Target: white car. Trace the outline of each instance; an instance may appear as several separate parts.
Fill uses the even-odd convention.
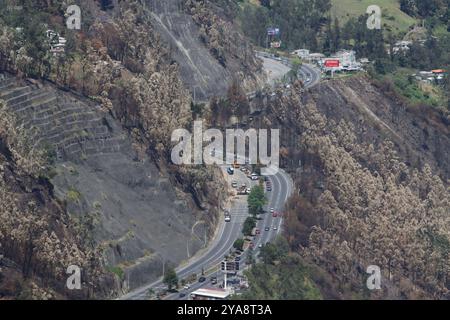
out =
[[[185,291],[186,290],[189,290],[190,288],[190,286],[188,284],[184,286]]]
[[[274,213],[275,209],[274,211],[274,208],[270,208],[270,213]]]
[[[277,226],[274,226],[273,229],[274,231],[278,230]]]

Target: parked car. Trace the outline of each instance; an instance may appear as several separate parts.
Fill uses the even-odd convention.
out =
[[[213,276],[215,277],[211,277],[211,284],[215,285],[216,283],[217,285],[217,277]]]
[[[187,295],[183,292],[180,292],[179,295],[180,298],[182,298],[186,296]]]
[[[237,261],[237,262],[241,260],[241,257],[239,256],[237,257],[235,257],[235,261]]]
[[[234,173],[234,168],[233,167],[229,167],[228,169],[227,167],[227,171],[229,175],[233,175]]]
[[[237,188],[238,185],[236,181],[232,181],[232,184],[231,184],[233,188]]]
[[[198,281],[201,283],[205,282],[206,280],[207,279],[203,276],[201,276]]]

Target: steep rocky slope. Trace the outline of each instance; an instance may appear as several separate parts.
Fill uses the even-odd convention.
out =
[[[166,1],[146,0],[146,6],[156,28],[169,45],[175,60],[179,63],[181,76],[183,81],[198,101],[206,101],[213,96],[224,96],[233,79],[238,79],[246,91],[253,91],[261,87],[264,83],[264,76],[261,63],[255,58],[252,47],[242,36],[225,16],[218,13],[219,9],[207,1],[189,0],[170,0]]]
[[[126,281],[125,286],[133,287],[158,276],[162,269],[162,263],[175,266],[204,246],[209,234],[210,223],[197,214],[195,204],[186,196],[177,193],[170,180],[170,176],[160,172],[148,157],[138,158],[127,135],[116,120],[93,104],[80,97],[61,92],[47,84],[31,84],[8,76],[1,84],[0,94],[8,109],[19,120],[17,125],[34,129],[33,146],[46,151],[54,164],[48,174],[53,187],[51,194],[63,204],[71,219],[79,225],[79,233],[87,247],[100,248],[105,255],[107,269],[122,270],[119,274]],[[49,211],[57,214],[50,206]]]
[[[186,57],[170,49],[171,45],[155,18],[169,10],[175,2],[160,3],[153,13],[140,1],[116,2],[113,10],[101,10],[95,1],[82,1],[84,24],[80,32],[64,29],[64,2],[56,1],[32,5],[0,19],[0,68],[2,72],[0,95],[6,106],[5,112],[18,121],[13,127],[24,127],[27,132],[26,142],[35,151],[45,154],[35,184],[46,190],[48,197],[42,204],[42,209],[49,214],[49,224],[54,225],[61,221],[70,221],[71,232],[79,237],[80,251],[97,252],[92,258],[96,265],[96,271],[116,279],[116,286],[111,281],[100,290],[87,282],[90,297],[107,296],[136,287],[161,275],[163,268],[177,265],[206,244],[216,225],[221,198],[225,196],[220,182],[221,174],[215,168],[179,167],[170,164],[171,133],[175,128],[188,127],[192,119],[189,88],[200,86],[199,97],[204,98],[225,92],[229,82],[243,65],[249,65],[238,77],[250,91],[260,80],[259,66],[253,56],[246,61],[235,49],[225,49],[226,63],[214,55],[215,42],[201,40],[200,27],[187,13],[183,19],[191,19],[187,34],[171,33],[180,42],[192,42],[201,53],[192,64],[186,61]],[[16,274],[37,283],[38,289],[44,292],[56,290],[58,297],[72,297],[61,284],[63,265],[74,257],[69,254],[66,260],[61,259],[58,274],[48,271],[43,282],[39,282],[41,275],[34,271],[26,275],[21,272],[23,261],[21,254],[3,246],[0,250]],[[45,31],[49,27],[56,29],[68,39],[65,55],[49,55]],[[16,245],[12,230],[6,228],[1,235],[2,244]],[[1,147],[0,152],[7,165],[13,165],[9,148]],[[15,192],[11,183],[4,183],[1,188],[5,196]],[[71,235],[59,234],[61,243],[71,245]],[[33,260],[33,271],[46,267],[40,260]],[[192,78],[193,66],[199,66],[208,63]],[[25,29],[16,24],[24,19],[29,21]],[[19,196],[18,207],[26,204]],[[18,293],[10,290],[1,293],[9,295]],[[2,147],[6,138],[1,136]],[[3,267],[0,274],[8,272]],[[30,193],[27,186],[23,192]]]

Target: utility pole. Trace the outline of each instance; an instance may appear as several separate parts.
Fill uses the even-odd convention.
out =
[[[196,86],[194,86],[193,90],[194,88],[194,93],[193,91],[194,94],[194,98],[193,96],[194,102],[195,105],[196,103]]]
[[[227,273],[225,269],[224,278],[224,290],[227,290]]]

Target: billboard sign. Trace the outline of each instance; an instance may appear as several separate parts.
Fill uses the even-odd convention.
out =
[[[235,272],[235,271],[239,270],[239,261],[222,261],[221,264],[221,271],[224,272]]]
[[[267,34],[270,36],[278,36],[280,33],[280,29],[278,28],[268,28],[267,30]]]
[[[325,59],[324,66],[327,68],[339,68],[340,66],[340,60],[338,59],[327,59],[326,61]]]
[[[271,45],[272,48],[280,48],[281,46],[281,42],[280,41],[278,42],[272,42]]]

